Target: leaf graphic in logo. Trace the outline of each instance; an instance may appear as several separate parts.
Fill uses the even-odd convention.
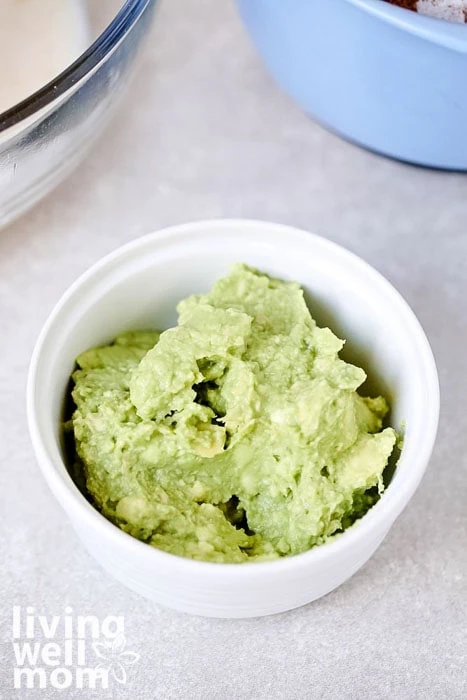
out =
[[[135,663],[140,659],[140,655],[132,651],[125,651],[126,641],[124,636],[121,634],[115,637],[112,641],[102,642],[93,642],[92,647],[97,657],[104,660],[97,664],[96,668],[106,670],[119,684],[125,684],[127,680],[127,672],[125,666],[129,666]]]
[[[127,679],[127,675],[126,670],[122,663],[117,661],[112,664],[111,669],[111,674],[116,681],[121,684],[125,684]]]
[[[140,656],[138,653],[131,651],[123,651],[120,655],[120,660],[126,665],[131,665],[135,663],[140,660]]]
[[[109,652],[111,648],[107,642],[92,642],[92,648],[97,657],[105,660],[109,660]]]

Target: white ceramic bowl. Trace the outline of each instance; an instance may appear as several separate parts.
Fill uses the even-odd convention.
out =
[[[139,593],[162,604],[189,613],[221,617],[243,617],[267,615],[301,606],[333,590],[356,572],[375,551],[416,490],[431,454],[438,424],[439,392],[435,363],[425,334],[408,305],[385,279],[356,256],[325,239],[289,227],[255,221],[224,221],[197,222],[160,231],[135,241],[103,259],[71,286],[53,311],[38,340],[31,363],[28,387],[28,419],[34,450],[46,480],[89,552],[115,577]],[[306,288],[312,313],[320,324],[329,324],[336,333],[348,340],[345,358],[359,362],[370,374],[369,390],[382,391],[392,400],[391,424],[406,427],[404,447],[392,482],[378,503],[352,528],[328,543],[299,555],[263,563],[221,564],[194,561],[160,551],[134,539],[110,523],[89,504],[69,477],[62,452],[60,423],[64,398],[76,356],[91,346],[109,341],[122,330],[151,327],[164,328],[176,323],[175,308],[178,301],[193,292],[204,292],[236,261],[242,261],[281,278],[298,281]]]

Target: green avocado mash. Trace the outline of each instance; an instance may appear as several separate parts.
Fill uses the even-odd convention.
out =
[[[240,562],[273,558],[305,551],[349,526],[372,506],[383,489],[383,473],[398,437],[392,428],[382,429],[382,421],[388,409],[384,398],[363,398],[356,392],[366,376],[363,370],[344,362],[337,356],[344,344],[327,328],[319,328],[311,317],[299,284],[279,281],[239,263],[205,295],[192,296],[178,304],[179,325],[162,333],[148,331],[124,333],[108,346],[92,349],[78,356],[72,395],[75,406],[72,421],[78,462],[83,471],[88,494],[102,514],[134,537],[173,554],[215,562]]]

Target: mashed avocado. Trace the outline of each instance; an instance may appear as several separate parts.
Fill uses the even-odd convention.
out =
[[[72,395],[75,407],[72,420],[77,456],[89,495],[101,513],[131,535],[158,548],[182,556],[218,562],[239,562],[273,558],[305,551],[355,522],[378,498],[383,487],[382,474],[398,438],[393,428],[382,429],[382,421],[388,409],[384,398],[362,398],[356,391],[366,378],[364,371],[341,360],[338,354],[344,344],[327,328],[319,328],[311,317],[299,285],[274,279],[239,263],[205,295],[192,296],[180,303],[178,325],[162,333],[148,331],[124,333],[108,346],[92,349],[78,356]]]

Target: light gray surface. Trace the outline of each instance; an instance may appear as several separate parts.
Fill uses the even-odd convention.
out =
[[[311,122],[276,88],[261,66],[229,2],[214,0],[165,0],[138,75],[121,113],[87,162],[63,186],[25,218],[0,234],[0,465],[2,657],[0,667],[0,698],[23,697],[11,689],[14,662],[11,640],[12,605],[33,605],[38,614],[57,615],[69,604],[77,615],[124,615],[128,647],[142,656],[129,670],[127,685],[113,684],[113,697],[136,699],[324,698],[359,699],[463,698],[467,696],[467,391],[467,178],[462,175],[423,171],[385,160],[339,140]],[[396,285],[416,311],[432,342],[440,373],[442,396],[440,433],[431,466],[421,488],[376,555],[350,582],[324,599],[301,610],[261,620],[213,621],[179,615],[138,598],[104,573],[86,553],[38,472],[27,434],[24,399],[27,366],[35,338],[48,313],[70,282],[103,254],[147,231],[190,219],[222,216],[256,217],[298,225],[340,242],[374,265]],[[107,697],[107,693],[67,690],[62,698]],[[24,693],[24,697],[56,697],[54,689]]]

